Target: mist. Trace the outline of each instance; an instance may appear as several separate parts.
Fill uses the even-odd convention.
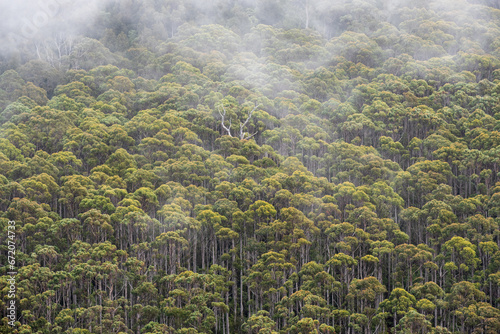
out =
[[[0,13],[0,68],[4,70],[13,67],[8,63],[24,64],[32,60],[42,61],[35,68],[46,66],[58,69],[89,69],[99,65],[126,64],[127,51],[145,47],[152,52],[160,54],[169,52],[173,45],[181,46],[184,55],[189,48],[200,55],[218,51],[220,61],[212,61],[221,71],[224,67],[224,78],[240,81],[246,89],[296,88],[290,71],[332,66],[347,56],[370,67],[379,66],[384,59],[407,53],[417,60],[425,61],[434,57],[444,57],[482,48],[485,52],[492,52],[498,38],[494,29],[477,31],[473,40],[462,38],[458,31],[463,28],[476,29],[475,21],[500,19],[499,10],[481,5],[489,2],[477,0],[446,1],[374,0],[361,1],[339,0],[332,1],[314,0],[203,1],[199,0],[176,1],[98,0],[30,0],[16,3],[2,3]],[[138,74],[147,78],[160,79],[166,72],[151,69],[151,64],[145,64]],[[373,49],[378,56],[365,59],[360,55],[361,47]],[[423,42],[432,30],[439,31],[440,37],[434,42]],[[270,68],[269,64],[280,64],[281,69]],[[200,63],[197,67],[203,71],[207,64]],[[53,85],[47,85],[47,91],[53,91]],[[354,37],[359,40],[353,44],[349,41]],[[411,35],[411,40],[399,43]],[[430,44],[423,49],[422,43]]]
[[[327,40],[340,35],[343,31],[350,30],[370,35],[379,28],[382,20],[397,25],[404,8],[422,8],[429,11],[434,11],[440,16],[460,24],[481,17],[481,8],[472,6],[478,3],[489,4],[488,0],[448,1],[415,1],[401,0],[381,1],[377,0],[361,1],[351,1],[345,0],[325,1],[321,0],[259,1],[244,0],[240,1],[212,1],[190,0],[181,2],[96,0],[28,0],[19,2],[3,2],[0,6],[0,54],[5,56],[17,53],[33,53],[40,59],[40,45],[45,44],[55,45],[72,40],[78,36],[84,36],[99,39],[103,37],[106,28],[111,28],[117,35],[121,32],[129,33],[132,29],[141,40],[152,47],[176,35],[179,28],[186,23],[198,26],[210,24],[220,24],[241,36],[247,34],[258,24],[270,25],[281,29],[307,28],[315,30]],[[106,10],[107,5],[114,7],[119,16],[113,17]],[[467,16],[466,7],[474,10]],[[150,40],[153,36],[157,41]]]
[[[84,34],[90,30],[94,24],[96,18],[100,12],[111,0],[100,1],[98,0],[28,0],[16,2],[5,2],[4,0],[0,6],[0,42],[2,46],[0,52],[5,55],[32,50],[38,44],[47,43],[57,43],[57,40],[63,38],[73,38],[76,36]]]

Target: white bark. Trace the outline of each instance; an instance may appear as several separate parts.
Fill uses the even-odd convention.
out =
[[[249,113],[247,118],[246,119],[242,124],[240,121],[239,130],[239,136],[240,140],[247,140],[251,138],[257,134],[257,132],[250,134],[246,135],[246,133],[244,130],[245,127],[248,123],[251,118],[252,115],[259,105],[256,105]],[[225,119],[227,112],[224,106],[225,105],[222,105],[223,113],[221,111],[219,106],[218,111],[221,117],[221,125],[222,127],[227,133],[230,137],[234,137],[231,133],[232,121],[230,117],[229,118],[229,126],[224,125]]]
[[[224,119],[226,114],[226,111],[223,105],[222,106],[224,113],[221,113],[220,108],[220,106],[218,111],[221,116],[221,126],[222,126],[224,130],[226,130],[228,135],[231,137],[232,137],[230,129],[232,124],[231,118],[229,118],[229,127],[226,127],[224,123]]]

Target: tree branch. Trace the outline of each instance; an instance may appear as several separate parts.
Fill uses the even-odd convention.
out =
[[[224,123],[224,119],[226,114],[226,111],[223,105],[222,106],[224,113],[221,113],[220,108],[220,106],[219,105],[218,111],[221,116],[221,126],[222,126],[224,130],[226,130],[229,136],[232,137],[230,129],[232,124],[231,118],[229,118],[229,127],[226,127]]]
[[[253,133],[253,134],[246,137],[243,139],[247,140],[251,138],[257,134],[259,132],[257,132]]]
[[[260,105],[256,105],[249,114],[247,118],[243,124],[240,121],[240,132],[239,130],[240,138],[241,140],[246,139],[248,139],[254,136],[256,133],[247,138],[245,138],[243,130],[245,126],[246,126],[250,119],[253,113],[259,106]]]

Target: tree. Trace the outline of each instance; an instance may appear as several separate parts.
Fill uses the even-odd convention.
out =
[[[443,250],[450,255],[449,259],[459,267],[458,276],[459,274],[459,279],[463,279],[464,273],[470,270],[473,272],[476,267],[480,261],[476,256],[476,247],[466,240],[460,237],[453,237],[452,239],[446,242],[443,246]]]
[[[82,200],[87,196],[89,191],[94,189],[94,183],[90,178],[79,175],[70,175],[72,176],[63,177],[62,179],[63,183],[59,190],[60,194],[59,198],[59,202],[61,205],[60,209],[63,217],[76,217],[79,212],[79,207]]]
[[[111,154],[107,161],[106,160],[106,165],[110,167],[115,175],[123,176],[128,169],[132,168],[136,168],[136,163],[132,156],[124,149],[119,149],[112,154]]]
[[[355,311],[363,312],[367,308],[376,309],[381,301],[382,294],[386,292],[386,288],[374,277],[368,277],[363,279],[354,279],[349,286],[349,293],[347,294],[347,298],[349,301],[350,308]]]
[[[244,132],[244,128],[246,127],[254,112],[258,107],[258,105],[257,105],[248,113],[248,117],[246,119],[243,123],[240,122],[238,135],[241,141],[242,140],[247,140],[256,135],[257,133],[251,134],[253,135],[248,135]],[[221,117],[221,124],[222,128],[226,131],[228,136],[232,137],[231,131],[232,121],[231,117],[229,117],[229,126],[224,125],[225,119],[227,112],[223,104],[222,103],[222,107],[224,112],[222,113],[220,110],[220,106],[218,111]]]
[[[244,323],[242,328],[245,332],[249,333],[258,334],[273,334],[278,333],[273,330],[276,325],[274,321],[269,317],[269,312],[262,310],[254,314]]]
[[[424,315],[421,314],[414,310],[410,310],[401,320],[397,326],[401,329],[401,333],[426,333],[431,332],[431,322],[426,319]]]
[[[392,290],[389,298],[380,303],[379,308],[384,312],[388,312],[392,316],[393,320],[393,328],[396,328],[396,325],[400,323],[407,314],[412,311],[416,303],[416,298],[405,290],[401,288],[396,288]],[[414,315],[410,315],[411,318]]]

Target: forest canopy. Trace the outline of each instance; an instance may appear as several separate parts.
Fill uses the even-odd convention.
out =
[[[496,0],[419,1],[224,0],[210,1],[149,0],[55,1],[10,5],[0,16],[0,134],[0,333],[11,333],[264,334],[353,333],[500,333],[500,6]],[[11,223],[15,221],[16,297],[9,300],[8,240]],[[11,326],[7,308],[14,299],[17,309],[15,324]]]

